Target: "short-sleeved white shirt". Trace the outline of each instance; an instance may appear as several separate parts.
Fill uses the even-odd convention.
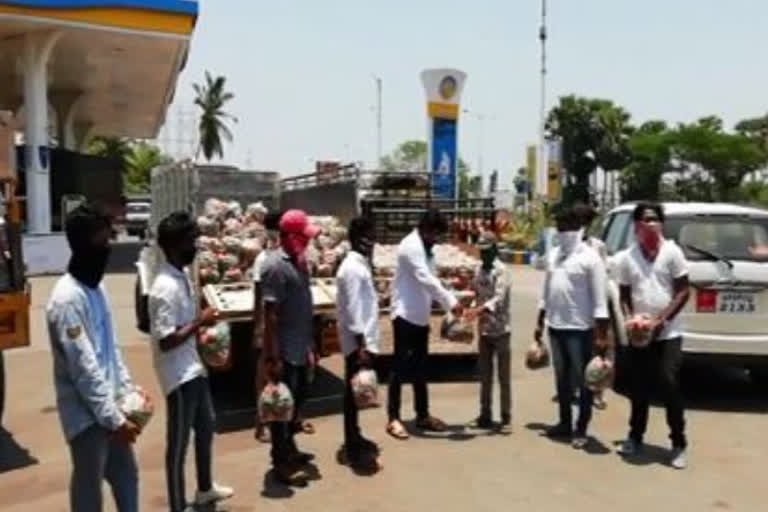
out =
[[[189,324],[196,319],[198,310],[196,298],[190,280],[185,273],[167,263],[163,263],[153,283],[149,296],[149,308],[154,365],[162,388],[166,396],[183,384],[199,376],[206,376],[207,373],[198,353],[196,336],[191,336],[182,344],[167,352],[162,351],[159,344],[161,340],[173,333],[179,328]]]
[[[674,296],[674,281],[688,275],[688,266],[685,256],[680,248],[674,241],[664,240],[654,261],[649,261],[644,255],[640,247],[637,243],[624,253],[618,265],[617,278],[620,285],[631,287],[633,309],[635,314],[645,314],[656,316],[669,306]],[[683,333],[679,315],[670,320],[658,338],[663,340],[681,337]]]

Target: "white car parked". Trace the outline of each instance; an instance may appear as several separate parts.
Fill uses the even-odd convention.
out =
[[[674,240],[684,251],[690,266],[691,298],[681,314],[684,331],[684,352],[687,358],[705,358],[712,363],[747,367],[756,381],[768,382],[768,210],[718,203],[664,203],[665,218],[664,233],[666,238]],[[634,204],[625,204],[609,212],[604,220],[602,235],[609,257],[608,270],[609,276],[614,275],[617,264],[623,253],[634,241],[633,218]],[[611,281],[609,293],[617,326],[623,325],[623,318],[616,304],[618,293],[616,284]],[[621,343],[627,343],[622,329],[618,329]]]

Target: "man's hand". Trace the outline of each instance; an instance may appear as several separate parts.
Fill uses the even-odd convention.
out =
[[[460,318],[463,314],[464,310],[464,306],[460,303],[462,302],[457,302],[455,306],[451,309],[451,312],[455,317]]]
[[[141,429],[134,423],[130,420],[126,419],[113,433],[115,439],[126,444],[131,444],[135,442],[137,437],[141,433]]]
[[[358,362],[360,367],[367,368],[372,368],[372,357],[370,353],[364,348],[360,348],[358,352]]]
[[[200,324],[203,326],[210,326],[216,323],[218,319],[219,315],[218,311],[213,308],[209,307],[201,312],[199,319]]]
[[[654,340],[658,339],[665,326],[665,321],[659,317],[655,317],[650,320],[650,330],[652,334],[652,339]]]

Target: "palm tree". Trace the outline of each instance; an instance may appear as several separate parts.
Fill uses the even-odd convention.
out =
[[[225,90],[226,77],[220,76],[214,78],[206,70],[205,77],[205,84],[192,84],[197,96],[194,103],[201,109],[199,124],[199,142],[196,157],[202,152],[208,162],[217,154],[219,158],[223,158],[223,150],[222,137],[231,143],[233,136],[225,121],[230,120],[237,123],[237,118],[223,110],[224,104],[234,98],[234,94]]]
[[[125,163],[126,170],[125,177],[125,184],[128,191],[132,193],[148,192],[150,188],[151,174],[153,168],[169,163],[173,160],[166,155],[156,146],[146,142],[142,141],[137,143],[132,147],[132,151],[126,156]]]
[[[88,141],[86,153],[96,156],[115,159],[124,162],[127,156],[131,153],[133,141],[128,138],[121,137],[95,136]]]

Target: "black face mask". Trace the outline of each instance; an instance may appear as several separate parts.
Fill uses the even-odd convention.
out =
[[[112,248],[108,247],[90,248],[80,251],[74,251],[69,263],[68,270],[75,278],[87,286],[95,289],[101,281],[106,270]]]
[[[193,246],[183,250],[180,255],[182,258],[184,267],[192,264],[196,256],[197,251],[196,247]]]
[[[364,237],[359,239],[356,243],[353,249],[367,258],[371,257],[373,253],[374,244],[372,240]]]

